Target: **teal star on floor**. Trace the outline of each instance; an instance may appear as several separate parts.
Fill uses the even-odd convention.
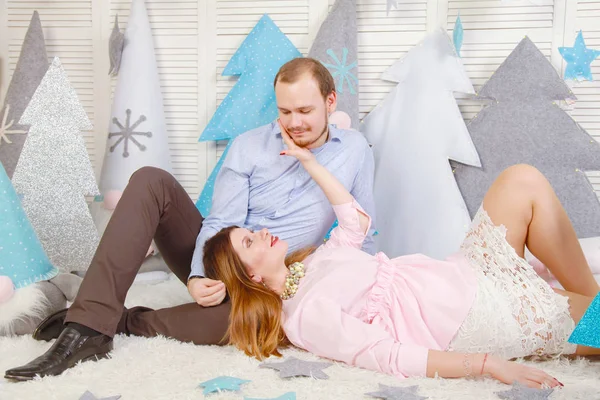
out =
[[[199,387],[205,387],[203,394],[207,394],[215,392],[228,391],[238,391],[241,385],[251,381],[228,376],[221,376],[216,378],[209,380],[199,384]]]
[[[510,390],[495,393],[502,399],[509,400],[547,400],[554,390],[555,389],[540,389],[530,388],[518,382],[515,382]]]
[[[288,392],[276,398],[272,398],[266,399],[268,398],[251,398],[245,397],[244,400],[296,400],[296,393],[294,392]]]
[[[588,80],[591,81],[593,80],[591,69],[591,63],[600,56],[600,51],[587,48],[583,36],[582,31],[579,31],[573,47],[559,47],[559,51],[563,58],[568,63],[565,72],[564,79]]]

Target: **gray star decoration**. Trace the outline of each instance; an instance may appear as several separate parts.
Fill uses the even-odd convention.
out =
[[[119,71],[121,62],[122,54],[125,42],[125,36],[120,30],[118,24],[118,15],[115,16],[115,21],[111,35],[109,39],[109,52],[110,66],[109,75],[115,76]]]
[[[379,384],[379,391],[366,393],[364,394],[366,395],[382,399],[391,400],[424,400],[428,397],[424,397],[417,394],[418,386],[400,387],[395,387]]]
[[[554,389],[540,389],[530,388],[517,382],[515,382],[510,390],[502,392],[495,392],[501,399],[512,400],[546,400],[553,393]]]
[[[124,141],[123,157],[129,157],[128,142],[131,141],[142,151],[146,150],[146,146],[138,142],[134,137],[136,135],[141,136],[152,137],[152,132],[138,132],[134,131],[137,127],[147,119],[144,115],[140,115],[139,119],[132,125],[130,125],[131,109],[126,109],[126,122],[124,127],[117,118],[113,118],[112,122],[121,130],[118,132],[110,132],[108,138],[110,139],[116,136],[120,136],[120,138],[109,148],[112,153],[120,143]]]
[[[118,395],[100,399],[98,398],[93,394],[89,391],[85,390],[87,391],[78,399],[81,400],[117,400],[121,398],[121,395]]]
[[[332,365],[332,363],[324,362],[313,362],[301,360],[294,357],[290,357],[283,362],[273,363],[261,363],[258,367],[278,370],[280,378],[285,378],[299,376],[303,376],[312,377],[316,379],[329,379],[329,376],[322,371],[321,370]]]

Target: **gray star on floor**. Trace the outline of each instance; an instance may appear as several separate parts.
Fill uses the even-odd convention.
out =
[[[424,397],[417,394],[418,386],[400,387],[395,387],[379,384],[379,391],[366,393],[364,394],[366,395],[382,399],[391,400],[424,400],[428,397]]]
[[[283,362],[273,363],[261,363],[259,367],[278,370],[280,378],[285,378],[299,376],[303,376],[312,377],[316,379],[329,379],[329,376],[322,371],[321,370],[332,365],[332,363],[324,362],[313,362],[301,360],[294,357],[290,357]]]
[[[119,395],[103,398],[98,398],[93,394],[89,391],[85,390],[87,391],[78,399],[81,400],[117,400],[121,398],[121,395]]]
[[[518,382],[515,382],[510,390],[495,393],[502,399],[511,400],[547,400],[554,390],[555,389],[540,389],[530,388],[525,386]]]

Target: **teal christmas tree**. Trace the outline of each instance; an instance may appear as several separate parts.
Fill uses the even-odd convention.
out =
[[[226,76],[239,76],[238,81],[222,102],[200,136],[199,141],[230,140],[223,154],[210,175],[196,204],[202,215],[206,217],[210,211],[215,180],[229,149],[233,138],[247,131],[269,123],[276,119],[278,114],[273,83],[275,77],[280,67],[288,61],[302,55],[271,19],[265,13],[229,61],[221,75]]]
[[[2,164],[0,164],[0,276],[8,276],[16,289],[21,288],[36,282],[50,279],[58,274],[58,269],[52,265],[45,253],[40,242],[21,205],[20,199],[13,187]]]

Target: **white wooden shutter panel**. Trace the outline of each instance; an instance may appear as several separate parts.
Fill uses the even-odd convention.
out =
[[[5,2],[8,21],[8,40],[9,76],[5,83],[7,88],[17,63],[25,35],[34,11],[38,11],[43,29],[49,61],[58,56],[73,87],[92,124],[96,125],[94,103],[94,73],[92,21],[92,0],[59,1],[41,0],[36,1],[24,0],[9,0]],[[82,132],[88,153],[93,166],[97,163],[97,153],[94,130]]]
[[[385,96],[395,84],[381,80],[382,73],[399,58],[407,52],[423,38],[428,28],[428,13],[427,0],[404,0],[398,1],[398,7],[390,9],[389,16],[386,11],[387,0],[357,0],[358,57],[359,69],[358,73],[359,81],[359,116],[362,120]],[[329,0],[329,8],[333,5],[336,0]]]
[[[446,0],[441,3],[447,3],[446,12],[448,33],[452,34],[459,12],[464,30],[464,39],[461,51],[461,56],[466,70],[477,92],[524,37],[528,36],[558,70],[561,64],[560,56],[555,50],[560,44],[556,39],[562,37],[556,31],[562,32],[562,25],[554,22],[565,15],[555,15],[554,0],[546,0],[540,5],[534,5],[525,0],[502,2],[498,0]],[[464,118],[467,122],[481,110],[482,103],[476,101],[461,99],[459,95],[458,103]]]
[[[202,187],[199,181],[200,162],[198,141],[200,108],[204,106],[204,97],[199,92],[199,79],[206,79],[199,76],[199,13],[206,12],[199,5],[198,0],[179,0],[175,2],[167,0],[145,0],[154,40],[155,50],[163,98],[169,145],[174,174],[193,200],[197,199]],[[119,17],[119,25],[122,31],[126,28],[131,2],[130,0],[111,0],[110,17],[106,23],[112,28],[117,12]],[[107,120],[100,133],[106,137]],[[117,81],[116,76],[112,81],[113,91]]]
[[[573,91],[577,98],[570,115],[591,135],[600,142],[600,59],[596,59],[591,65],[594,81],[584,81],[571,83]],[[570,2],[568,12],[573,16],[567,25],[564,37],[564,46],[573,47],[577,33],[582,30],[585,42],[587,47],[600,50],[600,0],[581,0]],[[600,171],[586,173],[600,199]]]
[[[222,101],[237,81],[239,77],[225,77],[221,75],[227,63],[265,12],[281,30],[287,36],[303,55],[307,54],[309,46],[309,13],[312,2],[308,0],[290,0],[286,1],[276,0],[211,0],[216,2],[216,36],[215,41],[216,65],[211,78],[216,80],[216,91],[214,100],[209,98],[208,111],[209,119]],[[217,142],[216,157],[211,169],[221,156],[227,144],[227,140]]]

